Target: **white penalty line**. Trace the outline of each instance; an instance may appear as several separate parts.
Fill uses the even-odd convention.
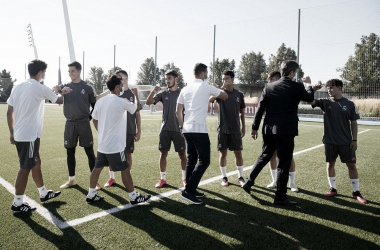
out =
[[[51,212],[47,209],[25,195],[25,201],[27,201],[32,207],[36,207],[39,214],[51,223],[61,229],[76,226],[89,221],[106,216],[107,215],[119,212],[130,208],[137,207],[136,205],[126,204],[122,205],[109,209],[86,216],[68,221],[63,221],[58,218]],[[185,189],[183,187],[181,188],[153,196],[148,202],[156,201],[170,196],[181,192]],[[220,175],[200,182],[198,186],[202,186],[214,182],[223,178],[224,176]],[[11,184],[0,177],[0,182],[10,193],[14,194],[15,189]],[[325,144],[321,144],[316,146],[303,150],[293,153],[293,155],[298,155],[318,148],[323,146]],[[231,176],[237,174],[238,170],[227,173],[227,176]],[[252,165],[247,167],[243,168],[244,171],[249,170],[254,166]],[[370,131],[372,129],[368,129],[357,133],[359,134]]]

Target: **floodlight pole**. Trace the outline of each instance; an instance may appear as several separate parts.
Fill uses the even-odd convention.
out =
[[[114,45],[114,74],[116,71],[115,65],[116,51],[116,45]]]
[[[85,51],[83,51],[83,55],[82,70],[82,80],[84,80],[84,74],[85,70],[84,72],[85,60]]]
[[[298,16],[298,38],[297,53],[297,62],[299,65],[299,59],[300,55],[299,57],[300,41],[300,23],[301,9],[299,9]],[[298,83],[299,80],[299,72],[300,68],[297,72],[296,77]]]
[[[216,32],[216,25],[214,25],[214,37],[213,52],[213,68],[212,81],[214,84],[215,75],[214,77],[215,71],[215,48]],[[211,115],[214,115],[214,103],[211,103]]]
[[[66,29],[68,43],[70,58],[71,62],[76,61],[75,56],[74,48],[73,43],[72,35],[71,33],[71,29],[69,17],[68,11],[67,4],[66,0],[62,0],[64,14]]]
[[[29,29],[28,32],[28,36],[30,44],[30,46],[32,46],[34,50],[35,58],[36,59],[38,59],[37,49],[36,48],[33,35],[31,23],[29,23],[27,27]]]
[[[59,64],[58,79],[58,85],[61,85],[62,84],[61,77],[60,62],[60,56],[59,59]]]
[[[156,35],[155,42],[155,59],[154,74],[154,79],[153,86],[157,85],[156,84],[156,75],[157,59],[157,37]]]

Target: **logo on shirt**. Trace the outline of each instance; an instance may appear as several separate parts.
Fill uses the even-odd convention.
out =
[[[236,101],[239,102],[239,98],[238,96]]]
[[[81,91],[82,94],[85,94],[85,90],[83,88]]]
[[[165,96],[165,100],[168,100],[170,98],[166,97]]]
[[[133,97],[130,97],[130,102],[133,102]]]
[[[348,109],[346,108],[348,107],[344,106],[342,107],[343,111],[346,111]]]
[[[332,109],[331,105],[330,107],[329,105],[328,109]]]

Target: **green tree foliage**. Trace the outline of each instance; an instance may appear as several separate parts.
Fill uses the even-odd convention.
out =
[[[99,94],[103,92],[103,87],[105,84],[107,77],[106,73],[105,75],[103,69],[100,67],[99,67],[94,66],[90,68],[90,71],[86,80],[88,83],[92,84],[95,89],[96,93]]]
[[[106,79],[107,78],[111,75],[115,73],[116,71],[121,70],[123,69],[117,66],[114,67],[116,68],[113,67],[109,70],[108,71],[106,75]]]
[[[378,98],[380,91],[380,40],[378,35],[372,33],[368,36],[362,36],[361,43],[355,44],[355,54],[349,58],[344,67],[336,70],[342,72],[341,77],[343,79],[345,86],[345,92],[360,98],[366,98],[373,97]]]
[[[181,90],[186,84],[184,81],[183,76],[179,68],[175,66],[173,62],[172,63],[168,63],[164,65],[162,69],[160,69],[160,86],[166,86],[165,73],[168,70],[173,69],[177,71],[178,75],[177,85]]]
[[[0,102],[6,102],[10,95],[15,82],[17,81],[17,79],[13,80],[12,79],[10,72],[3,69],[0,74]]]
[[[234,70],[235,68],[235,62],[233,59],[230,63],[229,59],[218,60],[220,59],[218,57],[215,62],[215,67],[214,72],[215,74],[214,81],[220,88],[222,85],[222,74],[224,70]],[[210,67],[208,69],[209,74],[208,79],[208,83],[212,84],[212,75],[213,63],[210,63]]]
[[[136,84],[139,85],[155,85],[160,83],[160,71],[158,67],[157,66],[155,70],[155,63],[153,57],[145,59],[144,63],[142,63],[140,67],[140,71],[137,74],[137,79]],[[154,82],[154,72],[156,69],[156,82]]]
[[[249,92],[251,96],[253,91],[264,88],[265,80],[262,79],[262,75],[265,71],[266,67],[266,63],[264,57],[264,55],[260,52],[256,54],[256,53],[252,51],[243,55],[237,72],[237,77],[240,81],[241,84],[239,88],[244,92]]]

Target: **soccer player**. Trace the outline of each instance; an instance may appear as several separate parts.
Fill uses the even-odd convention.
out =
[[[223,100],[227,99],[228,95],[223,91],[207,83],[207,66],[201,63],[197,63],[194,68],[195,80],[182,89],[177,101],[176,113],[180,131],[184,136],[186,140],[187,153],[186,176],[186,184],[185,189],[180,196],[183,199],[194,204],[201,204],[203,200],[197,199],[205,195],[196,190],[203,175],[210,163],[210,142],[207,130],[207,125],[206,121],[207,115],[208,101],[211,95],[219,98]],[[185,114],[183,118],[183,110],[185,110]],[[198,158],[199,160],[197,165]]]
[[[134,151],[135,147],[134,143],[139,141],[141,137],[141,120],[140,111],[138,110],[132,114],[127,111],[127,129],[126,134],[127,132],[126,138],[127,156],[128,162],[131,170],[132,166],[132,154]],[[135,103],[135,96],[129,88],[128,81],[128,73],[123,70],[119,70],[115,72],[122,80],[122,89],[120,95],[120,97],[128,100],[133,103]],[[115,176],[111,166],[110,165],[109,170],[110,177],[104,185],[106,187],[112,186],[115,182]],[[97,97],[97,100],[104,96],[110,94],[109,90],[108,90]],[[136,129],[136,124],[137,126],[137,132]]]
[[[52,90],[39,82],[43,79],[45,75],[47,64],[43,61],[35,59],[28,64],[29,79],[22,83],[13,87],[11,94],[7,102],[8,106],[7,115],[7,120],[10,133],[10,140],[11,144],[15,144],[19,156],[20,168],[15,183],[15,194],[14,201],[11,207],[11,211],[18,213],[25,213],[37,210],[28,205],[23,199],[30,171],[32,172],[32,176],[35,183],[40,194],[40,201],[44,203],[51,199],[58,197],[61,193],[60,191],[56,192],[46,189],[44,185],[41,169],[41,161],[39,153],[40,139],[42,133],[44,113],[45,99],[49,99],[52,103],[62,104],[64,99],[54,94]],[[70,89],[67,87],[62,90],[63,95],[70,93]]]
[[[135,192],[130,171],[130,167],[126,157],[127,150],[126,146],[127,124],[127,112],[134,113],[139,106],[139,102],[136,88],[131,91],[135,96],[137,104],[132,103],[127,99],[119,97],[122,87],[122,78],[115,74],[109,77],[106,84],[111,93],[100,99],[96,104],[92,114],[94,126],[98,131],[98,144],[96,164],[91,174],[89,191],[85,201],[88,203],[97,202],[105,198],[97,195],[96,186],[99,176],[104,166],[112,165],[114,171],[121,171],[122,180],[129,194],[131,204],[137,204],[149,200],[150,195],[143,196]]]
[[[324,129],[323,142],[325,145],[325,153],[327,165],[327,175],[330,186],[330,190],[324,195],[329,197],[337,195],[336,182],[335,164],[338,154],[342,163],[346,163],[353,190],[352,196],[361,203],[368,203],[362,196],[359,190],[359,185],[358,172],[356,166],[356,157],[355,152],[357,149],[357,131],[358,133],[357,121],[360,117],[353,102],[342,96],[343,81],[336,79],[331,79],[325,83],[331,98],[315,100],[308,103],[315,107],[319,107],[323,110],[324,116]]]
[[[147,105],[156,104],[161,101],[163,105],[163,110],[161,131],[159,137],[159,149],[161,153],[159,162],[160,172],[160,181],[154,186],[157,188],[163,187],[166,183],[166,172],[168,151],[170,150],[171,145],[171,141],[173,141],[174,147],[180,159],[182,172],[182,181],[185,187],[186,185],[186,166],[185,141],[181,134],[176,116],[176,106],[178,97],[181,91],[177,86],[178,74],[174,69],[166,71],[165,76],[168,90],[157,93],[161,88],[156,86],[150,94],[146,102]]]
[[[220,152],[219,164],[223,178],[221,184],[223,186],[229,186],[226,169],[227,163],[227,149],[234,152],[236,166],[238,170],[238,183],[242,186],[245,182],[243,176],[243,166],[242,149],[243,151],[242,139],[245,134],[245,121],[244,110],[245,108],[244,95],[241,91],[234,89],[233,85],[234,79],[234,72],[230,70],[225,70],[222,75],[223,85],[221,89],[225,90],[228,96],[228,99],[224,100],[214,97],[209,98],[209,102],[218,101],[219,106],[218,138],[218,149]],[[240,120],[242,126],[240,127]],[[240,119],[239,118],[240,113]]]
[[[74,61],[68,65],[69,69],[69,75],[72,81],[71,83],[61,85],[54,88],[57,93],[63,88],[66,87],[72,88],[72,92],[64,96],[64,102],[63,111],[66,118],[64,137],[64,146],[67,152],[67,163],[69,175],[69,180],[59,187],[62,188],[67,188],[77,184],[75,177],[76,160],[75,155],[76,148],[79,138],[79,145],[85,149],[85,152],[88,158],[88,162],[90,173],[93,169],[95,164],[95,155],[93,149],[93,138],[90,123],[90,105],[94,107],[96,100],[96,91],[92,85],[82,80],[80,76],[82,68],[80,62]],[[97,184],[97,191],[101,188],[99,184]]]
[[[276,183],[277,179],[277,151],[275,151],[269,163],[270,167],[270,172],[273,180],[271,184],[267,185],[267,187],[273,189],[277,187]],[[295,192],[299,191],[295,184],[295,163],[294,158],[292,158],[290,170],[289,168],[289,178],[290,182],[289,185],[291,189],[291,191]],[[274,82],[280,79],[282,74],[278,71],[273,71],[268,74],[268,83]],[[304,81],[308,81],[305,79],[311,79],[309,78],[305,78]]]

